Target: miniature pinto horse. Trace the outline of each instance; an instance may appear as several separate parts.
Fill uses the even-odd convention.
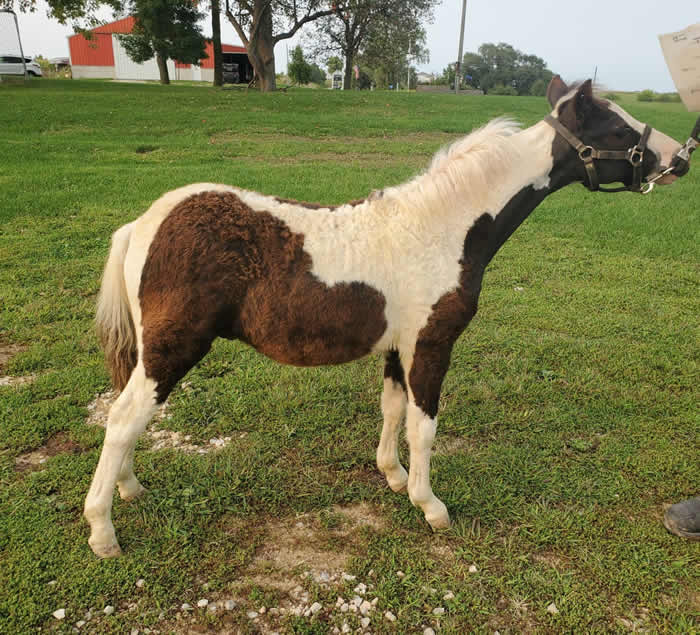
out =
[[[91,529],[90,546],[99,557],[117,556],[121,552],[110,516],[115,483],[123,499],[132,499],[145,491],[132,471],[135,440],[179,380],[208,352],[215,337],[239,339],[278,362],[303,366],[346,363],[378,350],[385,355],[384,388],[381,403],[384,421],[376,461],[393,491],[407,490],[412,503],[421,508],[433,529],[450,525],[446,507],[432,492],[428,473],[441,385],[449,364],[453,344],[475,314],[485,267],[503,243],[547,195],[575,181],[597,190],[599,183],[623,182],[629,190],[641,191],[641,178],[665,183],[677,178],[666,169],[681,146],[663,134],[638,122],[616,105],[593,96],[590,80],[571,89],[557,76],[547,89],[552,115],[524,131],[508,120],[495,120],[438,153],[427,171],[405,184],[376,193],[367,200],[331,208],[280,199],[223,185],[197,184],[171,191],[156,201],[144,215],[115,232],[98,303],[97,322],[115,387],[122,392],[110,410],[102,453],[84,507]],[[397,448],[399,426],[405,415],[410,453],[410,473],[400,465]]]

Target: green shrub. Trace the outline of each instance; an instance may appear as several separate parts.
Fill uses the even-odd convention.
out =
[[[489,89],[489,94],[496,95],[502,95],[517,96],[518,94],[516,89],[512,86],[506,86],[501,83],[498,83]]]
[[[637,101],[647,102],[651,102],[655,100],[655,95],[654,91],[648,89],[640,92],[637,96]]]
[[[656,101],[663,102],[679,102],[681,101],[679,93],[662,93],[657,96]]]
[[[535,80],[531,86],[530,91],[531,96],[546,96],[547,84],[544,79],[540,78],[540,79]]]
[[[609,92],[605,94],[604,93],[603,98],[608,100],[611,101],[616,101],[620,98],[619,97],[616,93],[613,92]]]

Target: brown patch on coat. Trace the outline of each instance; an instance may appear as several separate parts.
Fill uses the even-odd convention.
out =
[[[157,381],[158,401],[162,402],[179,379],[206,354],[216,336],[242,340],[275,361],[301,366],[336,364],[354,360],[369,353],[386,329],[385,298],[380,292],[361,282],[342,283],[329,287],[312,275],[312,259],[304,249],[304,235],[292,232],[283,221],[264,211],[254,211],[235,194],[228,192],[206,192],[193,196],[178,204],[161,224],[152,242],[143,270],[139,292],[143,330],[143,359],[147,376]]]
[[[61,454],[76,454],[82,451],[81,446],[70,439],[67,432],[63,431],[54,435],[42,446],[30,452],[25,453],[15,458],[15,468],[18,472],[35,471],[41,469],[48,458]]]
[[[392,379],[395,383],[399,384],[404,391],[406,391],[405,375],[398,351],[392,349],[385,354],[385,359],[384,378]]]

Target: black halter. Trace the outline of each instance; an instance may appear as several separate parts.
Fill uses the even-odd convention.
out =
[[[589,145],[584,144],[559,121],[550,114],[544,120],[550,125],[577,151],[579,158],[583,161],[588,180],[584,185],[591,191],[599,191],[611,193],[628,190],[635,192],[644,193],[643,175],[643,158],[647,143],[652,130],[650,126],[646,125],[639,141],[636,145],[626,150],[615,151],[609,150],[598,150]],[[614,188],[601,188],[595,165],[594,159],[626,160],[633,166],[633,180],[631,185]]]

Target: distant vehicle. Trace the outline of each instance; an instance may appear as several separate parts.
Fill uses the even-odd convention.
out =
[[[0,55],[0,75],[24,75],[24,70],[22,62],[22,57],[10,55]],[[25,60],[27,72],[30,76],[41,77],[42,73],[40,66],[29,57],[25,57]]]
[[[239,64],[235,63],[222,63],[223,77],[223,82],[231,84],[236,84],[240,83],[240,79]]]

